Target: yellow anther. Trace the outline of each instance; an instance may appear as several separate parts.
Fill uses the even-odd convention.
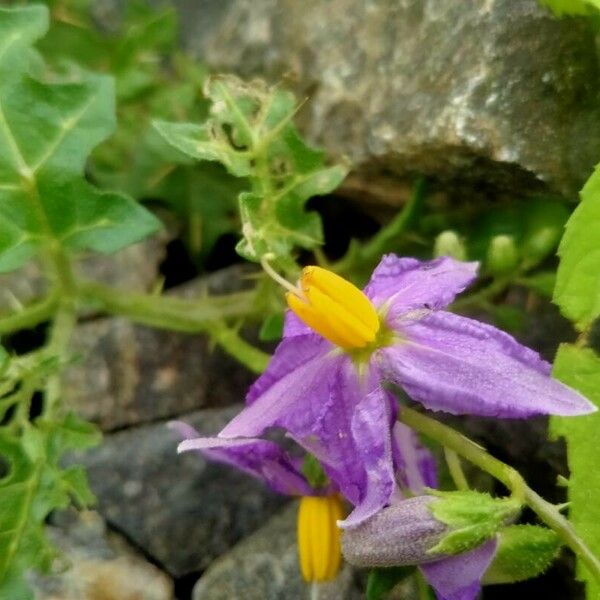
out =
[[[325,269],[313,265],[303,269],[299,284],[303,299],[293,292],[288,293],[286,297],[289,308],[312,329],[333,343],[347,350],[364,347],[374,341],[380,327],[379,317],[373,305],[361,290],[343,278]]]
[[[341,554],[340,531],[336,522],[344,518],[344,508],[340,497],[336,495],[323,497],[302,497],[300,501],[297,530],[299,558],[302,576],[306,582],[321,582],[333,580],[338,574],[341,564]]]

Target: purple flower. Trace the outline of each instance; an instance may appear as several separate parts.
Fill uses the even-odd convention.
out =
[[[442,258],[427,262],[387,254],[376,269],[363,293],[347,281],[319,267],[306,267],[298,288],[287,295],[292,312],[287,313],[284,337],[264,374],[252,386],[246,398],[247,406],[218,435],[222,438],[257,437],[270,427],[279,427],[320,460],[329,476],[356,508],[343,524],[347,527],[359,524],[390,502],[396,489],[396,465],[402,458],[392,432],[396,414],[395,401],[381,384],[386,381],[399,385],[415,400],[431,410],[505,418],[522,418],[542,414],[577,415],[592,412],[596,408],[578,393],[550,377],[550,365],[507,334],[491,326],[442,310],[475,279],[477,264]]]

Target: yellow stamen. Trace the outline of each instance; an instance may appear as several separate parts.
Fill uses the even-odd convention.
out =
[[[374,341],[380,327],[379,318],[373,305],[361,290],[343,278],[325,269],[313,265],[303,269],[299,284],[303,299],[299,294],[290,292],[286,296],[289,308],[312,329],[333,343],[347,350],[364,347]]]
[[[341,564],[341,554],[340,531],[336,522],[344,517],[344,509],[340,497],[336,495],[324,497],[302,497],[300,501],[297,530],[300,567],[303,578],[307,582],[321,582],[333,580],[339,571]]]

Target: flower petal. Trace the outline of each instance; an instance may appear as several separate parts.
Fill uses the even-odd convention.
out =
[[[478,262],[463,262],[447,257],[442,257],[429,261],[423,261],[413,258],[400,258],[392,254],[384,256],[374,271],[370,280],[364,291],[378,308],[386,303],[389,307],[388,318],[392,321],[401,314],[411,310],[425,308],[444,308],[477,277]]]
[[[287,495],[314,495],[315,493],[302,474],[297,461],[293,460],[283,449],[274,442],[258,439],[241,439],[203,438],[190,426],[182,422],[175,421],[170,423],[169,427],[178,433],[185,441],[179,444],[178,452],[196,450],[209,460],[230,465],[264,482],[275,491]]]
[[[403,387],[412,398],[432,410],[438,410],[456,414],[468,414],[506,418],[523,418],[540,414],[577,415],[593,412],[596,408],[579,393],[550,377],[550,365],[540,358],[538,354],[520,344],[509,335],[491,326],[447,312],[435,311],[418,320],[404,322],[398,332],[405,340],[380,351],[379,358],[382,376]]]
[[[389,401],[375,380],[367,376],[360,382],[352,362],[347,359],[340,367],[331,382],[328,396],[321,399],[322,410],[315,420],[311,429],[302,436],[292,435],[299,444],[318,458],[329,478],[339,487],[341,492],[356,508],[341,526],[351,526],[363,521],[388,503],[395,487],[391,447],[391,411]]]
[[[293,437],[300,438],[310,434],[323,409],[323,404],[329,396],[331,383],[342,363],[348,360],[345,356],[331,352],[331,346],[328,342],[323,343],[315,336],[300,336],[282,341],[277,350],[267,370],[252,387],[247,397],[248,405],[219,433],[219,437],[257,437],[268,427],[278,426],[288,430]]]
[[[481,587],[481,580],[495,555],[498,541],[492,539],[471,551],[434,562],[421,565],[420,568],[426,579],[435,590],[439,600],[476,600]]]
[[[311,333],[307,335],[299,335],[291,339],[285,339],[280,342],[264,373],[258,378],[250,388],[246,397],[246,403],[250,404],[281,379],[311,360],[316,356],[322,356],[332,349],[331,344],[316,334]]]
[[[381,388],[377,387],[363,398],[359,403],[353,416],[351,427],[357,450],[356,460],[360,462],[366,473],[365,484],[359,501],[354,510],[339,526],[343,527],[350,527],[359,524],[374,514],[389,502],[396,486],[393,466],[390,417],[391,411],[387,395]]]
[[[314,334],[313,330],[307,325],[291,310],[286,310],[284,320],[283,339],[301,335]]]
[[[393,429],[392,436],[395,469],[400,482],[415,495],[425,494],[425,488],[437,488],[437,470],[435,458],[431,452],[421,444],[416,433],[404,424],[396,422]]]

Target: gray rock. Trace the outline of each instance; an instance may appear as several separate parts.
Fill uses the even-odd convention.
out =
[[[134,325],[126,319],[107,317],[81,324],[77,327],[72,340],[71,352],[78,360],[65,372],[64,381],[65,403],[86,419],[96,422],[106,431],[130,425],[172,417],[207,406],[223,406],[242,401],[249,386],[255,378],[246,368],[210,342],[205,335],[188,335]],[[207,293],[220,294],[243,289],[248,269],[230,268],[170,290],[177,295],[190,298],[199,297]]]
[[[126,426],[171,417],[207,406],[223,406],[243,400],[247,389],[255,376],[218,348],[212,346],[206,336],[174,333],[135,325],[125,319],[117,318],[105,318],[80,325],[74,334],[71,349],[78,361],[65,372],[64,381],[65,404],[86,419],[96,422],[106,431]]]
[[[309,598],[310,588],[304,583],[299,570],[297,552],[296,525],[297,504],[294,502],[252,535],[238,544],[213,564],[209,568],[198,581],[193,592],[193,600],[229,600],[233,598],[244,598],[244,600],[284,600]],[[349,567],[345,567],[334,582],[319,585],[319,600],[346,600],[354,596],[352,571]]]
[[[52,526],[48,526],[47,531],[52,541],[60,552],[59,559],[62,564],[62,570],[56,574],[48,576],[34,575],[31,579],[37,600],[173,600],[173,583],[169,577],[134,551],[123,538],[107,531],[104,522],[98,514],[90,511],[79,514],[72,512],[61,514]]]
[[[214,69],[264,77],[276,82],[284,76],[302,97],[311,96],[303,112],[305,133],[336,156],[348,155],[365,173],[402,175],[419,172],[443,179],[476,182],[511,190],[540,189],[542,181],[552,190],[571,195],[580,187],[600,155],[600,105],[598,97],[599,72],[592,30],[584,19],[556,19],[535,0],[379,0],[232,0],[220,3],[206,1],[182,3],[184,31],[188,46]]]
[[[98,498],[98,509],[105,519],[176,577],[204,569],[234,544],[260,526],[287,499],[269,491],[263,484],[232,468],[207,462],[196,454],[176,455],[177,436],[163,422],[117,432],[106,436],[101,446],[89,452],[73,455],[70,460],[82,464],[87,468],[92,489]],[[204,435],[216,434],[240,409],[239,405],[226,409],[200,411],[184,418]]]

